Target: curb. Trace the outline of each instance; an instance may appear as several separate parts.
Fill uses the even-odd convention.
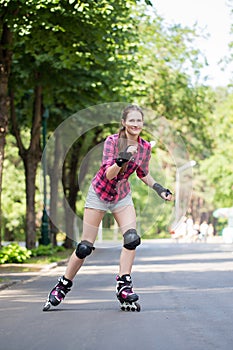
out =
[[[46,265],[42,267],[40,268],[42,269],[38,269],[38,273],[45,273],[57,267],[57,266],[61,266],[67,263],[68,259],[66,259]],[[4,282],[0,282],[0,291],[8,288],[12,286],[13,285],[21,283],[25,280],[23,279],[14,280],[9,280],[11,279],[7,277],[8,281]],[[32,268],[32,265],[28,264],[10,264],[13,266],[26,266],[24,267],[31,266]],[[34,266],[38,267],[39,266],[35,264]],[[1,273],[0,275],[1,277]]]
[[[16,284],[23,281],[18,280],[13,280],[9,282],[3,282],[1,283],[0,281],[0,291],[12,286],[12,285]]]

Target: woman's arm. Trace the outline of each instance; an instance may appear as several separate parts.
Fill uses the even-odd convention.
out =
[[[108,167],[106,171],[106,177],[108,180],[112,180],[113,178],[117,176],[121,169],[121,167],[119,167],[115,162],[114,164]]]
[[[123,152],[119,154],[118,158],[116,159],[116,163],[115,163],[107,168],[106,173],[106,177],[108,180],[112,180],[113,178],[117,176],[120,171],[122,166],[131,158],[131,156],[137,152],[137,147],[135,146],[128,146],[126,150],[126,153]],[[126,154],[126,159],[124,159],[124,154]],[[119,165],[117,164],[120,159]]]
[[[141,178],[141,179],[145,184],[151,188],[153,188],[154,183],[156,182],[150,174],[149,172],[145,177]]]
[[[164,188],[154,180],[154,178],[148,173],[145,177],[141,178],[142,181],[151,188],[155,190],[162,199],[170,201],[172,200],[172,194],[169,189]]]

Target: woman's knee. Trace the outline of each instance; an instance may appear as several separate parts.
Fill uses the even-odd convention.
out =
[[[129,250],[135,250],[137,246],[139,246],[141,243],[141,239],[139,235],[137,233],[136,229],[133,228],[128,230],[123,234],[124,242],[124,248],[128,249]]]

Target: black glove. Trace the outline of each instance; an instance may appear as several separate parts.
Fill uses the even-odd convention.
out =
[[[154,183],[153,187],[152,187],[162,199],[164,199],[161,195],[164,191],[165,193],[165,197],[169,196],[167,195],[172,195],[171,191],[170,190],[165,188],[159,184],[158,183]]]
[[[132,153],[131,152],[127,152],[128,146],[125,151],[119,153],[118,157],[119,158],[115,159],[116,164],[120,167],[121,167],[126,163],[129,161],[132,156]]]

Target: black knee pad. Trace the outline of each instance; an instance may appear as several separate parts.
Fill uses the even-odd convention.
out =
[[[140,237],[135,229],[130,229],[126,231],[123,236],[124,238],[124,247],[129,250],[135,250],[138,245],[140,245],[141,241]]]
[[[92,251],[96,248],[94,248],[92,243],[87,241],[83,240],[78,245],[76,249],[76,256],[81,259],[83,259],[92,253]]]

